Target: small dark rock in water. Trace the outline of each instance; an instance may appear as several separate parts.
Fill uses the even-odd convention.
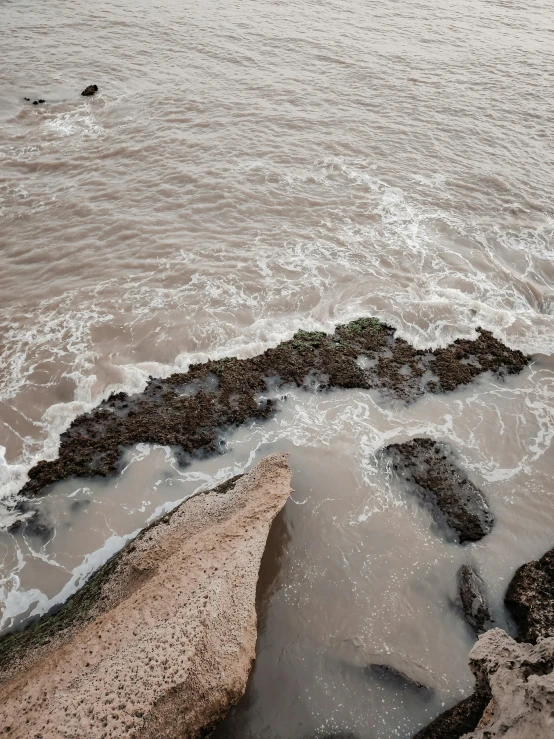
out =
[[[91,504],[91,500],[87,499],[80,500],[76,500],[71,503],[70,508],[71,512],[79,512],[87,508]]]
[[[493,519],[484,496],[457,465],[452,451],[447,445],[428,438],[417,438],[405,443],[389,445],[385,451],[392,463],[393,468],[402,480],[407,482],[421,498],[431,504],[431,510],[435,520],[458,533],[460,543],[467,541],[477,541],[492,530]]]
[[[54,528],[50,522],[37,510],[34,514],[23,522],[23,533],[29,536],[38,538],[45,542],[51,539],[54,533]]]
[[[87,86],[82,92],[81,95],[84,96],[91,96],[95,94],[98,90],[98,86],[95,84]]]
[[[459,739],[465,734],[475,730],[490,700],[490,694],[484,691],[474,693],[438,716],[435,720],[418,732],[412,739]]]
[[[41,511],[32,508],[27,501],[22,501],[21,505],[17,507],[22,515],[7,527],[8,532],[14,534],[22,533],[24,535],[39,538],[44,542],[48,541],[52,536],[54,532],[54,528]]]
[[[487,601],[485,584],[481,577],[470,566],[463,564],[457,573],[458,587],[458,592],[461,608],[467,622],[477,635],[483,633],[492,627],[492,623]]]
[[[38,102],[40,104],[42,104],[46,102],[44,99],[39,99]]]
[[[19,518],[18,518],[8,526],[6,530],[10,533],[13,534],[19,531],[21,528],[23,524],[23,519]]]
[[[38,101],[36,99],[34,102],[33,100],[33,105],[38,105]]]
[[[26,101],[29,101],[30,103],[30,98],[26,97],[24,97],[25,102]]]
[[[518,627],[518,641],[535,643],[541,637],[549,637],[554,636],[554,548],[537,561],[532,561],[521,566],[516,572],[508,587],[504,601]]]

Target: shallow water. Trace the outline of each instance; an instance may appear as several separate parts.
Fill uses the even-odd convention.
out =
[[[64,597],[150,518],[195,491],[237,473],[272,448],[290,451],[296,492],[281,519],[282,547],[276,579],[263,601],[259,655],[246,702],[225,729],[247,735],[292,739],[347,728],[361,738],[403,736],[468,690],[471,681],[466,665],[471,636],[451,606],[455,570],[463,560],[476,563],[488,585],[496,617],[503,623],[502,594],[514,567],[553,546],[552,468],[554,312],[553,151],[554,6],[547,0],[433,0],[364,2],[255,0],[185,2],[132,0],[39,4],[24,0],[0,0],[3,63],[0,80],[0,499],[15,495],[35,461],[55,458],[60,434],[75,417],[115,390],[140,391],[149,374],[164,375],[210,357],[254,355],[303,328],[331,330],[336,323],[369,314],[391,323],[418,348],[443,344],[483,326],[510,345],[537,356],[531,368],[501,384],[490,377],[445,397],[426,397],[411,406],[392,405],[365,391],[304,394],[294,390],[273,421],[233,433],[228,455],[177,469],[170,449],[129,449],[127,468],[118,481],[64,481],[38,503],[54,528],[41,538],[0,533],[2,629]],[[388,480],[372,455],[383,445],[424,433],[450,441],[490,501],[498,521],[491,535],[467,548],[448,543],[432,525],[428,512]],[[435,692],[427,701],[363,672],[364,660],[385,650],[424,672]],[[94,81],[101,88],[94,98],[80,98],[81,89]],[[23,101],[24,96],[48,101],[37,107]]]

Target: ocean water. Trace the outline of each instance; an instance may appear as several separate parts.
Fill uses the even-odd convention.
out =
[[[355,562],[371,580],[355,582],[347,566],[343,596],[362,591],[385,603],[385,584],[393,577],[401,624],[392,638],[372,606],[357,607],[346,637],[297,603],[283,619],[297,611],[312,620],[313,642],[303,658],[321,677],[311,705],[325,705],[322,696],[332,691],[347,708],[323,719],[318,707],[289,710],[299,735],[341,725],[348,709],[348,695],[362,710],[358,674],[322,664],[333,638],[360,639],[373,654],[379,641],[420,665],[428,665],[436,696],[423,707],[410,698],[412,708],[380,727],[361,722],[378,707],[373,698],[351,728],[362,737],[406,736],[441,704],[470,689],[466,667],[471,640],[460,625],[447,657],[404,654],[408,631],[421,621],[422,603],[440,602],[467,548],[451,549],[418,508],[381,478],[372,460],[378,447],[390,441],[427,433],[450,440],[487,494],[500,522],[486,543],[472,546],[502,619],[501,596],[512,569],[553,545],[551,482],[554,401],[554,7],[547,0],[0,2],[3,64],[0,69],[0,498],[10,501],[38,459],[55,459],[60,434],[74,418],[114,391],[140,391],[148,378],[221,356],[249,356],[290,337],[298,328],[331,330],[337,323],[372,314],[397,327],[401,335],[422,349],[490,329],[507,344],[535,356],[530,369],[503,384],[489,378],[443,398],[424,398],[410,407],[387,405],[370,393],[290,394],[274,422],[233,434],[228,455],[178,471],[169,450],[129,450],[129,467],[119,480],[64,482],[44,501],[56,533],[45,542],[0,535],[2,628],[62,597],[158,510],[252,463],[257,449],[282,448],[290,451],[297,488],[306,506],[287,505],[284,522],[290,530],[280,585],[268,601],[267,642],[286,650],[283,633],[270,631],[288,588],[314,592],[294,568],[306,557],[316,582],[332,556],[318,549],[316,530],[328,531],[334,567],[347,558],[356,536]],[[404,539],[438,566],[424,601],[400,576],[410,559],[386,554],[386,536]],[[296,736],[291,725],[268,724],[268,739]],[[330,448],[337,459],[337,477],[320,472]],[[447,631],[447,605],[429,623]],[[247,711],[241,731],[264,732]],[[94,98],[81,98],[80,90],[94,82],[100,87]],[[322,504],[337,486],[345,488],[337,503]],[[262,702],[264,716],[279,710]],[[46,99],[35,107],[23,97]],[[340,652],[341,664],[357,662]]]

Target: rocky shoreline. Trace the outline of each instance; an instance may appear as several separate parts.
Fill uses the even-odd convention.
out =
[[[244,691],[255,653],[256,635],[255,597],[260,563],[272,521],[289,497],[291,476],[285,454],[274,454],[265,459],[249,472],[205,493],[194,496],[141,532],[95,574],[82,589],[53,614],[0,641],[0,725],[9,736],[21,739],[95,738],[204,737]]]
[[[387,398],[410,402],[426,392],[448,392],[473,381],[486,371],[501,376],[519,373],[531,358],[504,346],[487,331],[479,331],[477,340],[458,340],[444,349],[417,350],[396,335],[395,330],[371,317],[337,327],[333,334],[299,331],[291,340],[250,359],[229,358],[191,366],[187,373],[176,373],[165,379],[151,378],[144,392],[131,396],[119,392],[76,420],[62,436],[57,460],[41,462],[31,469],[18,506],[23,513],[33,510],[32,497],[49,492],[47,487],[66,478],[114,475],[120,470],[123,452],[139,442],[173,446],[182,465],[196,457],[224,452],[223,433],[250,421],[270,418],[277,408],[271,394],[291,386],[322,389],[343,388],[377,389]],[[40,669],[58,649],[64,649],[88,629],[97,630],[107,614],[132,598],[137,608],[144,608],[141,593],[159,570],[139,543],[150,539],[150,526],[90,578],[86,586],[53,614],[24,630],[0,640],[0,690],[4,697],[4,717],[17,728],[19,695],[10,688],[15,677],[17,686],[41,684],[54,702],[55,686],[44,688]],[[460,543],[478,541],[490,531],[494,522],[485,497],[459,466],[453,449],[430,438],[414,439],[382,450],[391,472],[429,507],[436,523],[448,538]],[[242,659],[240,678],[217,699],[202,727],[193,717],[195,706],[182,703],[180,687],[163,685],[163,698],[145,698],[146,704],[129,724],[112,722],[107,696],[105,733],[92,730],[85,736],[152,736],[175,736],[176,726],[184,737],[204,736],[243,692],[249,668]],[[520,638],[552,636],[554,583],[552,558],[547,555],[540,562],[522,566],[513,579],[505,603],[520,627]],[[474,693],[445,712],[418,733],[414,739],[457,739],[479,729],[487,715],[492,721],[492,683],[479,672]],[[471,567],[463,564],[458,575],[459,607],[469,626],[488,644],[491,624],[484,583]],[[74,698],[62,699],[59,716],[75,710],[76,722],[64,733],[55,734],[44,724],[35,736],[77,736],[87,723]],[[103,682],[85,688],[70,666],[68,671],[84,700],[97,701]],[[211,501],[218,491],[225,499],[242,488],[247,477],[233,480],[210,493]],[[31,716],[38,726],[45,716],[36,693],[31,699]],[[233,542],[238,548],[250,539],[249,527],[238,526]],[[153,525],[155,531],[182,515],[174,512]],[[176,510],[194,510],[201,495]],[[217,542],[210,549],[210,558],[223,557]],[[249,651],[252,660],[256,634],[249,632]],[[17,526],[37,526],[40,522],[22,518]],[[212,660],[211,647],[203,646],[205,664]],[[397,680],[400,673],[385,669],[384,678]],[[134,562],[136,548],[140,548],[144,561]],[[130,656],[125,663],[130,669],[137,662]],[[159,663],[157,648],[151,661]],[[186,650],[185,639],[178,648]],[[186,639],[198,638],[187,632]],[[200,668],[210,671],[201,661]]]

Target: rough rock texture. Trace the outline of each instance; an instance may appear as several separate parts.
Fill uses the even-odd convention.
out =
[[[181,450],[181,461],[185,462],[193,455],[222,452],[221,431],[237,427],[249,420],[267,419],[275,410],[275,402],[262,396],[267,390],[289,384],[312,386],[317,382],[321,388],[376,388],[394,397],[410,400],[425,392],[449,391],[470,382],[486,370],[501,375],[519,373],[531,358],[506,347],[488,332],[480,331],[476,340],[458,340],[448,347],[431,351],[417,350],[395,335],[395,330],[372,318],[364,318],[336,328],[335,334],[300,331],[291,339],[251,359],[229,358],[191,366],[187,373],[177,373],[165,379],[151,379],[143,392],[129,397],[124,393],[114,394],[91,412],[78,417],[61,437],[59,455],[56,460],[39,462],[29,473],[29,480],[21,492],[28,497],[39,494],[45,486],[69,477],[105,476],[116,473],[124,450],[140,442],[174,446]]]
[[[93,84],[88,86],[82,91],[81,95],[84,96],[91,96],[95,94],[98,90],[98,86],[95,84]]]
[[[470,653],[469,663],[476,680],[475,693],[444,713],[415,735],[414,739],[497,739],[549,739],[554,736],[554,637],[542,639],[535,645],[518,643],[501,629],[495,628],[482,634]]]
[[[438,716],[435,720],[418,732],[412,739],[459,739],[463,735],[476,728],[490,700],[490,695],[485,693],[474,693]]]
[[[206,734],[243,692],[255,653],[256,631],[255,593],[260,562],[272,520],[290,494],[290,473],[285,454],[276,454],[266,458],[250,472],[206,494],[195,496],[142,532],[108,563],[54,615],[48,616],[21,633],[8,636],[0,642],[0,725],[9,736],[21,739],[174,738],[192,739]]]
[[[470,665],[478,683],[486,683],[490,687],[492,698],[477,729],[472,733],[466,735],[466,739],[494,739],[499,736],[508,739],[546,739],[554,736],[554,637],[542,640],[536,645],[518,644],[501,629],[495,628],[483,634],[470,653]]]
[[[508,587],[505,598],[505,604],[516,622],[518,629],[518,640],[528,642],[535,643],[539,637],[549,637],[554,636],[554,548],[541,558],[523,565],[517,570]]]
[[[485,497],[458,466],[453,453],[447,445],[428,438],[416,438],[409,442],[390,445],[384,450],[397,474],[423,500],[430,503],[433,516],[439,525],[458,533],[460,542],[469,541],[477,541],[490,532],[494,521]]]
[[[465,564],[460,567],[457,574],[458,586],[458,592],[461,609],[467,622],[476,634],[478,635],[491,628],[492,622],[487,600],[485,583],[473,568]]]

